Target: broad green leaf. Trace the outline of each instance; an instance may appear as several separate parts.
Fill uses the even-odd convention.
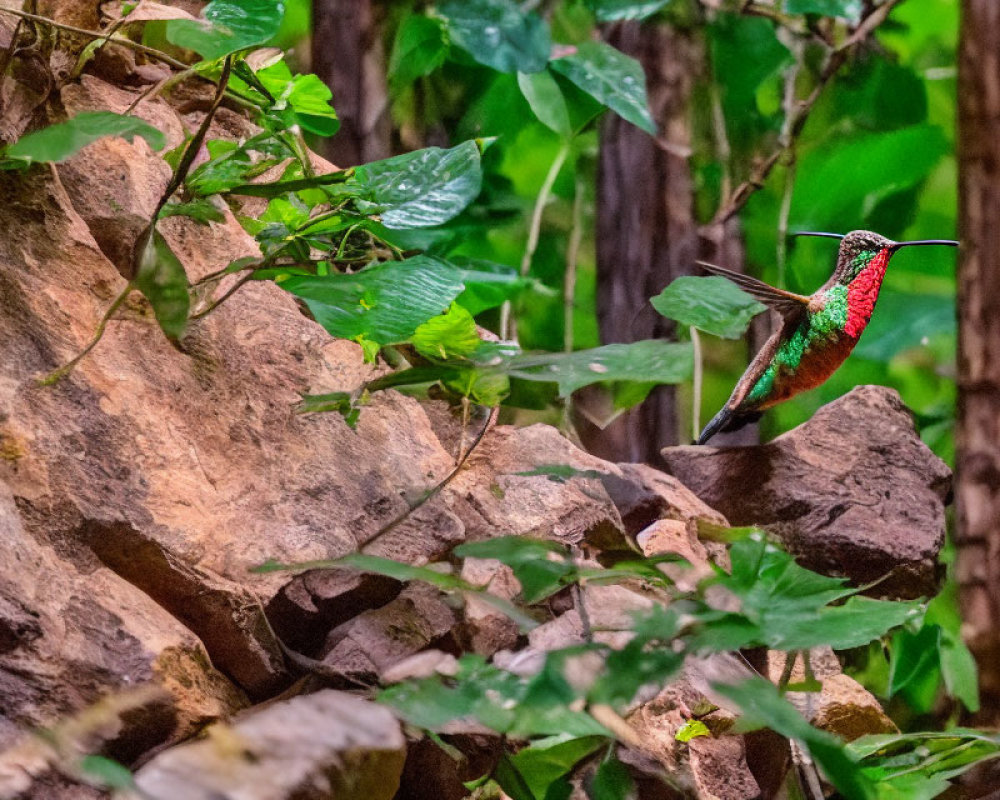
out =
[[[430,319],[419,326],[413,334],[411,342],[419,352],[426,356],[443,360],[451,358],[460,358],[473,354],[481,342],[475,322],[471,314],[463,307],[456,303],[451,306],[447,313]]]
[[[551,69],[561,74],[600,103],[609,108],[631,123],[651,134],[655,134],[656,126],[650,114],[647,99],[645,77],[641,66],[636,60],[605,43],[599,42],[584,42],[577,46],[574,54],[555,59],[551,63]]]
[[[455,217],[469,205],[480,192],[482,177],[479,147],[475,141],[467,141],[446,151],[433,147],[357,167],[352,184],[358,195],[356,205],[362,213],[380,215],[382,223],[388,228],[419,228],[439,225]]]
[[[456,302],[468,310],[470,314],[476,315],[488,309],[498,307],[525,289],[535,285],[534,279],[522,277],[514,267],[480,259],[473,259],[457,256],[449,256],[449,262],[455,267],[466,288]]]
[[[605,22],[621,20],[641,20],[651,16],[668,5],[673,0],[584,0],[584,5],[593,12],[598,22]]]
[[[948,693],[961,701],[970,712],[974,713],[981,709],[978,690],[978,669],[974,658],[968,648],[958,636],[946,630],[942,630],[939,650],[940,668]]]
[[[508,753],[504,752],[494,768],[492,775],[497,785],[502,789],[504,794],[512,800],[538,800],[525,778],[513,763]],[[555,798],[552,800],[562,800],[562,798]]]
[[[446,0],[437,5],[437,12],[445,18],[452,41],[478,62],[501,72],[537,72],[543,70],[548,62],[551,46],[548,24],[534,12],[523,12],[513,0]]]
[[[938,625],[924,625],[915,633],[904,629],[896,633],[892,640],[889,679],[887,694],[890,698],[917,678],[932,670],[938,670],[938,653],[941,630]]]
[[[837,230],[863,227],[866,217],[880,202],[893,195],[916,186],[925,179],[948,149],[948,144],[940,129],[931,125],[916,125],[896,130],[835,139],[800,157],[790,213],[791,228],[806,230],[829,230],[832,224]],[[864,180],[857,180],[857,175],[865,175]]]
[[[388,67],[388,78],[390,85],[397,89],[411,83],[416,79],[429,74],[443,63],[447,55],[448,49],[447,31],[440,19],[419,14],[410,14],[406,18],[397,31]]]
[[[226,140],[210,140],[206,144],[211,160],[201,164],[189,174],[185,181],[185,186],[193,195],[203,197],[240,188],[250,180],[293,154],[284,144],[265,132],[252,137],[242,144]],[[264,194],[269,185],[253,185]],[[343,180],[342,172],[332,174]],[[293,190],[282,187],[283,192]]]
[[[304,129],[321,136],[331,136],[337,132],[340,124],[334,109],[330,104],[332,93],[328,86],[314,74],[303,74],[293,75],[286,62],[282,59],[257,72],[255,76],[274,99],[270,106],[270,111],[279,113],[288,125],[297,124]]]
[[[824,644],[839,650],[861,646],[912,619],[919,614],[920,602],[892,602],[852,596],[840,606],[828,605],[856,592],[843,579],[826,577],[800,567],[790,555],[773,546],[758,535],[735,542],[730,549],[732,573],[716,580],[740,600],[740,613],[708,615],[693,643],[695,649],[724,650],[761,645],[780,650],[801,650]]]
[[[190,306],[189,284],[184,268],[161,234],[153,228],[139,257],[134,284],[150,302],[157,320],[165,335],[172,340],[180,339],[186,328]]]
[[[184,216],[192,219],[199,224],[207,225],[211,222],[223,222],[225,218],[222,212],[213,205],[211,201],[206,198],[202,198],[191,201],[171,203],[166,204],[159,212],[159,218],[162,219],[174,216]]]
[[[549,787],[571,772],[577,763],[603,746],[607,746],[608,739],[599,736],[573,737],[558,735],[551,738],[533,742],[531,746],[522,749],[510,758],[535,798],[546,798]]]
[[[890,287],[883,287],[871,321],[855,350],[856,355],[882,362],[887,362],[906,350],[917,347],[935,337],[954,335],[956,330],[955,295],[925,295],[899,291]]]
[[[279,283],[281,287],[304,300],[318,323],[335,337],[351,339],[363,338],[379,345],[393,344],[407,341],[422,323],[445,312],[463,289],[463,282],[447,265],[427,256],[416,256],[403,261],[380,264],[353,274],[333,274],[326,276],[293,276]]]
[[[132,141],[138,136],[146,140],[153,150],[161,150],[166,144],[165,135],[152,126],[139,118],[103,111],[81,113],[64,122],[55,124],[24,136],[1,152],[4,158],[26,162],[60,162],[69,158],[86,146],[105,136],[116,136]]]
[[[635,381],[668,384],[682,382],[690,377],[693,367],[693,359],[690,345],[685,343],[672,343],[659,340],[649,340],[626,344],[616,344],[565,354],[554,353],[538,355],[526,354],[513,357],[507,364],[506,371],[510,376],[532,381],[557,382],[561,396],[566,396],[585,386],[604,381]]]
[[[733,339],[742,337],[754,316],[766,311],[766,307],[741,290],[731,281],[719,276],[703,277],[684,276],[674,280],[657,296],[649,301],[659,313],[684,325],[691,326],[720,337]]]
[[[612,755],[602,761],[586,789],[588,799],[593,800],[628,800],[636,797],[635,792],[636,788],[630,774],[624,764]]]
[[[1000,740],[996,735],[968,729],[957,728],[947,731],[890,735],[864,736],[847,745],[847,750],[859,763],[862,773],[877,785],[877,800],[931,800],[951,785],[948,781],[960,775],[974,765],[1000,756]]]
[[[713,684],[714,690],[735,703],[742,711],[741,725],[747,727],[767,727],[786,737],[794,739],[804,746],[822,768],[826,776],[837,789],[852,800],[865,800],[875,797],[875,789],[871,781],[861,773],[856,762],[837,738],[810,725],[789,702],[782,697],[774,685],[760,677],[754,677],[738,684]]]
[[[808,13],[838,17],[854,21],[858,20],[862,12],[862,0],[785,0],[784,7],[785,12],[789,14],[801,14]]]
[[[212,0],[202,11],[203,20],[171,20],[166,23],[166,37],[172,44],[197,52],[206,60],[215,60],[236,51],[264,44],[276,35],[281,25],[285,6],[283,0]]]
[[[563,137],[570,137],[572,130],[569,113],[564,95],[556,80],[548,70],[531,73],[518,72],[517,77],[519,87],[532,110],[541,122]]]

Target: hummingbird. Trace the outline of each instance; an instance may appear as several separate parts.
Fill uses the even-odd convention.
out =
[[[902,247],[922,245],[958,246],[959,242],[952,240],[923,240],[896,242],[871,231],[858,230],[846,234],[803,232],[795,234],[841,239],[835,270],[828,281],[811,295],[800,295],[774,287],[755,278],[703,262],[696,262],[707,271],[729,279],[747,293],[778,313],[780,323],[749,365],[723,407],[701,432],[697,444],[704,444],[717,433],[736,430],[760,418],[764,410],[825,382],[851,353],[871,318],[890,257]]]

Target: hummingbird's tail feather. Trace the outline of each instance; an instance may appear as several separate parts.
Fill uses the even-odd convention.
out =
[[[725,405],[703,429],[696,443],[701,446],[718,433],[736,431],[760,419],[762,412],[758,411],[740,412]]]

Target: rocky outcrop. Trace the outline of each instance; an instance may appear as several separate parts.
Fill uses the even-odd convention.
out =
[[[870,391],[823,412],[808,427],[754,453],[680,449],[673,456],[677,478],[641,465],[614,465],[582,452],[550,426],[492,427],[456,475],[457,449],[472,438],[440,403],[428,408],[396,392],[376,393],[353,429],[336,414],[299,415],[299,393],[352,390],[377,373],[354,343],[332,340],[275,284],[253,281],[190,330],[178,347],[163,338],[145,301],[133,294],[91,355],[54,386],[37,381],[85,347],[112,299],[124,288],[131,247],[167,181],[161,160],[141,141],[101,140],[58,168],[0,173],[6,204],[0,212],[0,590],[0,750],[0,799],[99,797],[79,768],[79,756],[98,752],[134,767],[148,797],[388,797],[452,796],[497,762],[499,739],[472,728],[450,733],[447,761],[433,743],[404,735],[386,710],[360,698],[296,681],[304,669],[343,688],[389,681],[423,655],[442,663],[465,651],[530,670],[549,649],[583,641],[590,625],[605,642],[624,642],[628,613],[663,599],[632,586],[589,586],[553,597],[538,628],[525,637],[505,615],[473,598],[459,604],[427,587],[343,570],[255,573],[250,569],[270,559],[292,563],[364,552],[416,564],[444,561],[459,542],[513,534],[550,539],[573,548],[582,564],[607,563],[625,554],[679,552],[693,567],[669,573],[687,587],[727,560],[723,546],[698,539],[699,526],[749,520],[770,524],[806,559],[815,545],[819,566],[840,570],[848,556],[925,580],[932,574],[945,474],[917,445],[898,405]],[[749,739],[728,732],[722,710],[712,737],[681,744],[674,733],[704,693],[689,679],[633,710],[630,720],[646,743],[632,765],[640,782],[665,771],[709,796],[751,797],[758,785],[748,766]],[[227,207],[222,222],[205,225],[174,217],[161,227],[194,281],[257,249]],[[849,736],[874,719],[860,687],[835,671],[833,692],[816,721]],[[89,76],[62,91],[65,109],[124,108],[136,95]],[[509,569],[488,560],[466,560],[461,576],[510,600],[521,589]],[[177,143],[183,129],[179,113],[156,98],[142,104],[142,114]],[[907,547],[881,548],[863,525],[876,518],[901,541],[903,520],[918,526]],[[861,410],[894,432],[849,434],[848,416]],[[800,478],[806,488],[788,495],[795,513],[765,513]],[[213,136],[240,130],[241,118],[229,113],[214,123]],[[56,732],[40,745],[23,731],[40,726]],[[768,470],[760,492],[746,493],[763,462]],[[826,472],[834,440],[844,470]],[[115,701],[137,685],[150,690],[124,705]],[[725,492],[707,479],[721,474],[730,481]],[[832,544],[814,545],[821,532]]]
[[[662,453],[668,470],[707,504],[720,511],[735,525],[759,525],[776,535],[804,566],[822,573],[847,576],[859,584],[878,582],[873,591],[881,595],[909,598],[935,593],[940,575],[937,557],[944,542],[945,526],[944,507],[950,496],[951,472],[922,442],[897,392],[883,387],[861,386],[819,410],[810,420],[767,444],[753,447],[718,448],[690,446],[666,448]]]

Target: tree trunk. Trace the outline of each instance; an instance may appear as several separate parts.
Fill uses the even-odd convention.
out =
[[[347,167],[391,156],[391,122],[386,87],[385,58],[380,29],[380,6],[375,0],[313,0],[312,70],[332,89],[334,104],[341,122],[341,128],[337,135],[322,142],[319,149],[324,156],[339,166]]]
[[[1000,214],[1000,5],[994,0],[963,0],[959,66],[959,114],[960,204],[959,223],[962,251],[957,279],[959,328],[958,353],[958,401],[956,479],[958,574],[962,611],[967,629],[967,640],[979,663],[984,708],[996,708],[1000,697],[1000,226],[996,225]]]
[[[663,24],[622,23],[608,28],[608,43],[639,60],[644,67],[651,111],[660,128],[655,138],[610,113],[602,126],[598,176],[596,233],[597,247],[597,315],[603,343],[624,343],[653,338],[671,338],[674,324],[657,314],[648,301],[678,276],[692,274],[697,257],[713,258],[739,270],[742,252],[734,223],[716,244],[700,237],[693,202],[693,184],[688,160],[691,142],[690,102],[693,84],[703,69],[704,53],[700,42]],[[577,427],[586,449],[609,460],[660,464],[660,449],[690,439],[686,423],[679,421],[675,388],[666,385],[653,390],[645,402],[627,412],[602,430],[580,419]]]

